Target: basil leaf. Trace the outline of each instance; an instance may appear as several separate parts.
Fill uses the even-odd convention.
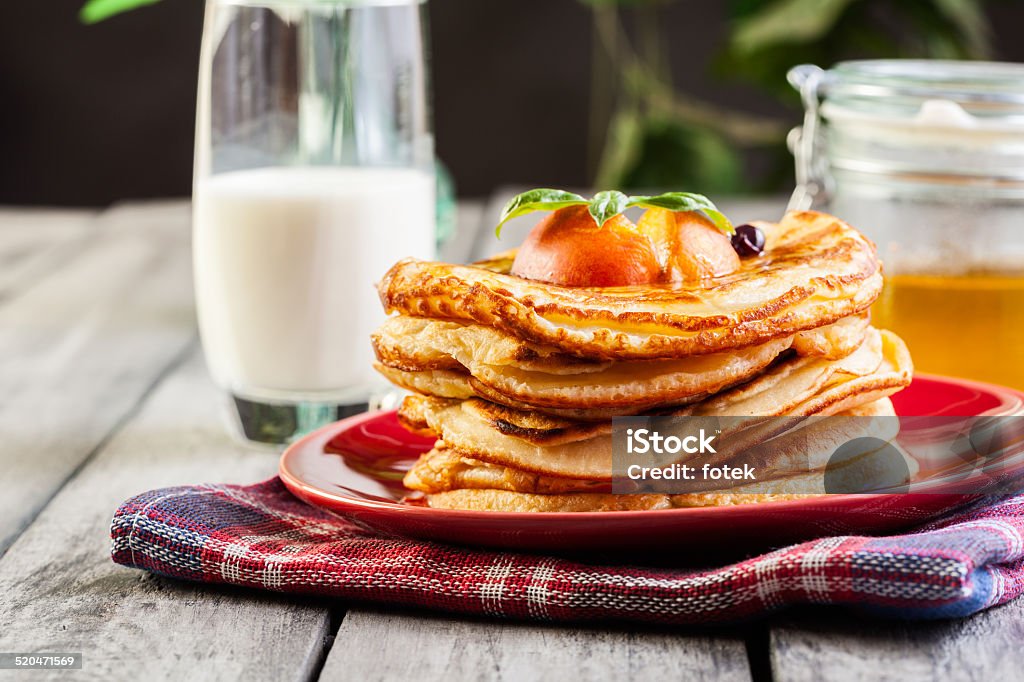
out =
[[[606,221],[630,207],[656,207],[678,212],[694,211],[703,212],[725,235],[733,235],[735,231],[731,223],[707,197],[699,194],[680,192],[672,192],[651,196],[628,196],[619,191],[614,190],[598,192],[590,201],[577,194],[557,189],[539,188],[524,192],[512,198],[503,209],[496,227],[496,236],[500,237],[501,228],[508,220],[531,212],[545,210],[551,211],[575,205],[587,205],[589,213],[600,228]]]
[[[718,210],[716,206],[705,196],[698,194],[682,192],[670,192],[653,196],[631,196],[627,205],[647,208],[656,207],[678,212],[697,211],[704,213],[715,224],[716,228],[728,235],[734,234],[735,230],[728,218]]]
[[[603,227],[604,223],[614,216],[623,212],[627,208],[630,198],[621,192],[613,190],[598,192],[588,204],[588,211],[599,227]]]
[[[583,205],[589,202],[580,195],[561,190],[542,188],[538,188],[524,192],[512,198],[503,209],[496,227],[496,236],[500,237],[501,226],[510,219],[535,211],[544,210],[555,210],[574,205]]]
[[[694,211],[706,208],[715,208],[713,203],[703,195],[683,192],[670,192],[653,196],[630,196],[629,206],[656,207],[663,208],[674,211]]]
[[[705,208],[700,211],[705,214],[715,225],[719,230],[728,236],[734,235],[736,231],[730,220],[722,213],[716,209]]]

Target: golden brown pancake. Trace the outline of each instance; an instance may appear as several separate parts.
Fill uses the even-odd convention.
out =
[[[427,504],[432,508],[506,512],[588,512],[641,511],[687,507],[721,506],[760,503],[813,497],[813,494],[762,494],[706,493],[673,495],[655,494],[602,494],[584,493],[562,494],[539,494],[521,493],[502,490],[460,489],[426,495]]]
[[[426,493],[424,499],[429,506],[441,508],[513,512],[565,512],[642,510],[684,507],[732,505],[805,498],[825,494],[826,459],[804,472],[729,488],[682,494],[643,493],[639,494],[612,494],[610,481],[595,481],[540,475],[478,461],[441,445],[423,457],[405,478],[406,487]],[[894,464],[885,450],[879,450],[831,467],[827,474],[829,485],[851,490],[860,489],[864,481],[893,480]],[[887,398],[842,414],[850,416],[882,416],[894,413]],[[911,481],[920,469],[915,461],[899,448],[903,463],[895,465],[901,482]],[[825,422],[817,422],[815,429],[826,426]]]
[[[443,370],[430,370],[414,372],[408,372],[387,367],[378,362],[374,364],[375,369],[392,383],[400,388],[416,393],[441,398],[464,399],[474,397],[476,393],[470,384],[470,377],[461,371]]]
[[[642,493],[638,494],[615,494],[608,492],[548,492],[540,486],[538,492],[525,492],[499,487],[489,488],[463,487],[427,493],[424,498],[429,506],[439,508],[512,512],[561,512],[641,510],[685,507],[723,506],[808,498],[826,494],[823,486],[824,472],[819,470],[772,481],[725,490],[679,494]],[[852,463],[842,468],[849,470],[848,481],[840,481],[839,486],[846,485],[851,490],[856,490],[858,481],[874,474]],[[909,481],[917,473],[918,466],[914,459],[902,453],[909,472]],[[876,469],[886,470],[890,465],[886,458],[873,463]]]
[[[484,325],[401,316],[391,318],[374,333],[373,342],[380,363],[378,369],[393,382],[408,389],[439,397],[463,398],[473,394],[509,406],[539,410],[580,419],[603,419],[694,402],[758,375],[783,352],[792,348],[803,354],[838,359],[850,354],[861,344],[867,329],[867,316],[852,316],[822,328],[738,350],[666,360],[608,361],[586,360],[522,341]]]
[[[407,397],[398,413],[401,420],[415,430],[432,432],[450,447],[473,459],[532,473],[592,480],[609,480],[612,466],[611,421],[589,423],[505,407],[481,399],[449,400],[420,396]],[[787,359],[748,383],[691,406],[666,413],[684,416],[725,416],[754,417],[831,415],[884,398],[910,383],[911,363],[904,344],[894,334],[872,330],[859,350],[840,360],[808,357]]]
[[[788,213],[779,224],[758,223],[768,239],[763,257],[745,259],[737,272],[702,284],[608,288],[568,288],[515,277],[500,270],[508,265],[508,258],[468,267],[406,259],[392,267],[377,287],[386,310],[410,316],[476,322],[522,340],[578,357],[624,360],[663,359],[716,353],[761,344],[829,324],[866,310],[881,292],[882,276],[874,245],[857,231],[831,215],[808,211]]]
[[[521,492],[543,494],[577,492],[611,493],[611,471],[604,476],[592,479],[554,476],[512,468],[479,460],[464,452],[448,447],[442,440],[435,448],[421,457],[405,478],[406,487],[428,493],[440,492],[462,488],[500,489]],[[866,423],[861,420],[804,421],[805,429],[790,420],[789,425],[799,429],[793,436],[788,449],[785,440],[776,439],[772,446],[772,454],[776,456],[771,462],[762,461],[756,456],[743,456],[741,461],[760,467],[773,466],[779,471],[790,472],[806,469],[820,473],[837,447],[852,438],[868,434],[887,442],[896,436],[899,428],[895,420],[874,420]],[[894,412],[890,400],[884,398],[844,412],[836,416],[862,417],[892,416]],[[809,481],[791,477],[789,487],[806,492]],[[735,462],[734,455],[726,454],[723,459]]]
[[[871,329],[860,349],[838,361],[807,357],[780,363],[753,381],[717,395],[696,405],[680,410],[675,414],[748,416],[769,415],[808,416],[833,414],[892,394],[910,384],[914,367],[905,343],[891,331]]]
[[[404,483],[407,488],[430,493],[466,488],[481,489],[495,489],[542,494],[552,494],[582,492],[611,493],[611,481],[577,479],[548,476],[491,464],[477,460],[442,445],[423,455],[406,475]]]

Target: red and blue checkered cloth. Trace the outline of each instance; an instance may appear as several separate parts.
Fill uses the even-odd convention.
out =
[[[383,536],[298,501],[277,478],[252,486],[208,485],[158,489],[129,499],[117,510],[112,525],[112,557],[117,563],[177,578],[475,614],[555,621],[609,619],[683,624],[735,622],[798,604],[850,605],[896,617],[925,619],[964,616],[1010,600],[1024,590],[1024,494],[985,503],[903,535],[886,537],[830,537],[795,545],[714,569],[675,569],[604,565],[534,555],[458,548],[424,541]]]

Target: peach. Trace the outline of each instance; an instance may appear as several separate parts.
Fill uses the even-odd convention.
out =
[[[662,269],[662,281],[695,283],[735,272],[740,266],[740,260],[732,246],[729,237],[717,229],[712,221],[697,212],[675,212],[659,208],[650,208],[644,212],[637,224],[638,231],[649,236],[653,243]]]
[[[585,205],[562,208],[548,215],[535,226],[519,249],[510,272],[517,276],[572,287],[603,287],[652,284],[660,279],[662,269],[650,237],[639,230],[635,224],[623,215],[616,215],[599,227],[589,213]]]

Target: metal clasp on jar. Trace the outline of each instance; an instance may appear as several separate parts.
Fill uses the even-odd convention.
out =
[[[794,127],[787,136],[787,145],[795,160],[796,186],[786,210],[805,210],[817,205],[827,202],[832,190],[832,180],[828,171],[828,161],[825,154],[819,109],[823,83],[826,78],[826,72],[818,66],[804,63],[789,70],[787,80],[800,94],[804,109],[804,118],[802,126]]]

